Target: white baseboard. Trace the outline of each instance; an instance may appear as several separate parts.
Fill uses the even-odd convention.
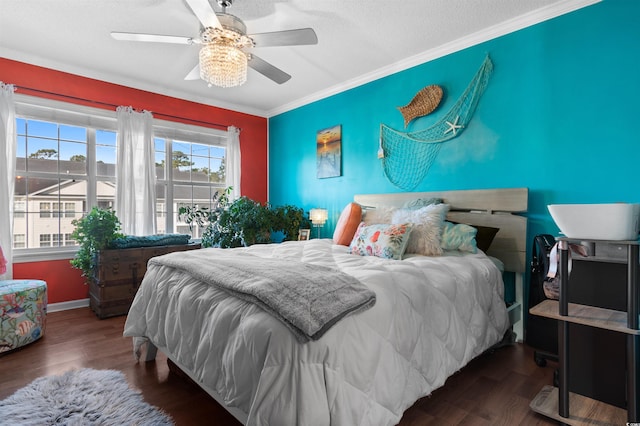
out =
[[[85,298],[87,299],[82,299],[70,301],[56,303],[52,303],[47,305],[47,311],[48,313],[68,310],[80,308],[89,307],[89,298]]]

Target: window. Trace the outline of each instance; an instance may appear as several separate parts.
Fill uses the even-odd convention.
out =
[[[39,213],[40,218],[50,218],[51,216],[51,203],[47,202],[40,202],[39,205]]]
[[[16,201],[14,204],[14,217],[17,218],[23,218],[25,217],[26,209],[26,205],[24,201]]]
[[[51,234],[39,234],[39,237],[40,247],[50,247],[51,245]]]
[[[25,248],[25,234],[14,234],[13,237],[13,247],[14,249]]]
[[[115,131],[42,120],[32,117],[17,117],[16,181],[14,201],[14,232],[26,235],[26,240],[22,248],[55,247],[66,245],[59,236],[71,233],[74,229],[72,221],[76,216],[76,212],[81,213],[90,196],[106,201],[113,201],[114,196],[115,156],[107,150],[101,151],[98,146],[112,144],[115,151]],[[88,158],[96,158],[96,163],[102,166],[94,168],[89,167]],[[103,172],[101,177],[89,175],[92,169]]]
[[[189,234],[196,238],[200,238],[202,230],[198,229],[191,230],[179,217],[178,213],[181,206],[190,206],[194,205],[211,208],[215,194],[224,191],[226,184],[226,176],[225,165],[227,132],[218,132],[207,135],[183,131],[178,132],[164,128],[154,128],[155,134],[156,166],[157,188],[156,186],[158,230],[163,229],[162,219],[166,225],[167,232]]]
[[[77,245],[77,242],[73,239],[71,234],[69,233],[68,233],[64,235],[64,245],[67,246],[72,246]]]
[[[65,217],[68,218],[75,218],[76,203],[70,202],[65,202]]]
[[[99,110],[53,101],[28,98],[28,101],[18,101],[16,107],[16,180],[14,200],[14,249],[31,249],[51,247],[70,247],[78,244],[70,237],[74,229],[72,221],[80,217],[94,206],[115,208],[116,172],[117,124],[114,111]],[[225,158],[228,133],[222,131],[155,120],[154,125],[156,159],[157,233],[178,232],[190,233],[187,226],[178,219],[178,204],[209,206],[215,193],[225,189]],[[194,237],[200,236],[197,230]]]

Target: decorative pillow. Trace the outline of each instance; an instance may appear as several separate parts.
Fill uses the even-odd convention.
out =
[[[366,209],[363,216],[363,220],[366,225],[377,224],[391,224],[391,219],[393,212],[397,209],[394,207],[382,206],[376,208]]]
[[[359,226],[349,247],[349,253],[365,256],[374,256],[389,259],[401,259],[405,251],[413,225],[407,223],[391,225],[387,224],[380,224],[366,225],[363,221]]]
[[[498,232],[499,228],[490,227],[486,226],[474,225],[468,225],[477,229],[476,242],[477,248],[481,250],[486,253],[488,250],[495,236]],[[458,224],[457,222],[453,222],[451,223]]]
[[[418,198],[416,199],[410,200],[404,203],[403,208],[411,208],[415,209],[435,204],[440,204],[444,201],[440,198]]]
[[[445,222],[441,243],[443,250],[457,250],[466,252],[477,253],[476,239],[477,229],[472,226],[464,224],[456,224],[449,222]]]
[[[392,219],[392,223],[413,223],[413,229],[407,247],[406,252],[430,256],[442,255],[441,239],[445,218],[449,208],[449,204],[437,204],[415,209],[398,209],[393,212]]]
[[[355,233],[362,219],[362,207],[357,203],[351,202],[343,210],[340,216],[333,234],[333,240],[334,244],[348,246],[352,240]]]

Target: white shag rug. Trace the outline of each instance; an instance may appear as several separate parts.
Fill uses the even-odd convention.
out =
[[[174,425],[172,419],[157,408],[145,402],[140,394],[130,388],[123,373],[115,370],[80,369],[67,372],[59,376],[50,376],[40,377],[0,402],[0,423],[10,425],[22,426],[31,425],[92,425],[96,426],[153,425]]]

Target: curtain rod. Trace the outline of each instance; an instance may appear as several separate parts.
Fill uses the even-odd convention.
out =
[[[30,92],[34,92],[42,94],[50,95],[67,99],[72,100],[86,102],[109,107],[116,109],[119,105],[88,99],[78,97],[39,89],[16,85],[13,86],[19,89]],[[162,113],[152,113],[155,117],[162,118],[162,117],[166,118],[182,120],[192,123],[195,123],[219,127],[225,130],[230,126],[224,124],[214,123],[199,120]]]

